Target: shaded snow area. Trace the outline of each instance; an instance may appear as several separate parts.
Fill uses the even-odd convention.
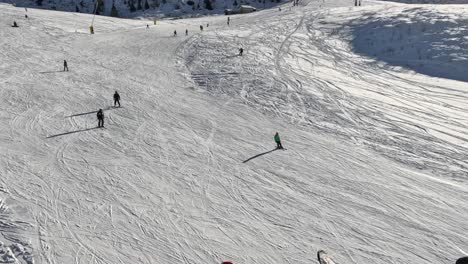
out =
[[[468,29],[459,22],[468,19],[468,9],[462,6],[414,6],[368,1],[361,8],[352,7],[349,1],[309,2],[305,0],[297,7],[262,11],[246,15],[231,16],[230,27],[225,16],[163,21],[147,29],[144,21],[96,17],[94,36],[87,33],[92,17],[88,15],[29,9],[29,20],[24,19],[23,9],[0,4],[0,117],[0,263],[218,263],[229,260],[236,264],[290,263],[305,264],[315,263],[317,250],[324,249],[339,263],[394,263],[453,264],[457,258],[468,253],[468,159],[468,121],[467,85],[461,71],[466,65],[466,39],[460,36]],[[105,111],[105,128],[97,128],[96,111],[101,108]],[[273,136],[278,130],[286,150],[276,150]],[[113,108],[112,93],[120,92],[122,108]],[[64,58],[68,61],[69,72],[62,72]],[[437,71],[437,64],[446,65],[447,70]],[[10,27],[14,19],[20,28]],[[198,26],[210,23],[202,32]],[[240,47],[244,48],[243,56],[237,55]]]

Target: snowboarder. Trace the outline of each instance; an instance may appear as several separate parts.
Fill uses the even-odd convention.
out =
[[[274,139],[277,145],[277,149],[283,149],[281,142],[280,137],[278,132],[276,132],[275,136],[274,134]]]
[[[185,34],[187,37],[188,35],[188,29],[186,29]]]
[[[468,257],[461,257],[463,258],[459,258],[456,262],[456,264],[468,264]]]
[[[104,127],[104,114],[102,109],[99,109],[98,113],[97,111],[98,127]]]
[[[120,96],[116,90],[113,96],[114,100],[114,106],[115,108],[118,103],[119,107],[121,106],[120,103]]]
[[[13,27],[18,27],[18,25],[16,21],[14,21],[13,24],[12,28]]]
[[[244,52],[243,48],[239,48],[239,56],[242,56],[243,54],[243,50]]]
[[[175,29],[174,31],[174,37],[178,36],[177,35],[177,33]]]
[[[65,59],[63,64],[64,66],[63,72],[64,71],[69,71],[67,64],[67,62]]]
[[[200,30],[203,31],[203,27],[204,26],[200,25]]]

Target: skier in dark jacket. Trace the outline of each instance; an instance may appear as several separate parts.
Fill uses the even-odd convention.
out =
[[[119,107],[121,106],[120,103],[120,96],[116,90],[113,96],[114,100],[114,107],[116,107],[117,103]]]
[[[459,259],[456,261],[456,264],[468,264],[468,257],[463,257]]]
[[[243,54],[243,50],[244,52],[243,48],[239,48],[239,56],[242,56]]]
[[[174,37],[177,36],[177,32],[178,31],[174,30]]]
[[[12,28],[13,27],[19,27],[16,21],[15,22],[14,20]]]
[[[280,137],[278,132],[276,132],[275,136],[274,134],[274,139],[277,145],[277,149],[283,149],[281,142]]]
[[[97,113],[98,123],[98,127],[104,127],[104,114],[102,109],[98,109],[100,110]]]
[[[65,59],[63,64],[64,66],[63,72],[64,71],[68,71],[67,61]]]
[[[186,29],[185,34],[187,37],[188,35],[188,29]]]
[[[204,26],[200,25],[200,30],[203,31],[203,27]]]

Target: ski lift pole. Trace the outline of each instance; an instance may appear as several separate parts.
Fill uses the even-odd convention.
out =
[[[92,20],[92,22],[90,28],[90,33],[93,34],[94,34],[94,29],[93,24],[94,26],[94,21],[96,14],[99,2],[97,1],[99,0],[96,0],[96,6],[95,4],[94,14]]]

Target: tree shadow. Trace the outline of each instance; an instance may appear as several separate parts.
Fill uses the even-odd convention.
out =
[[[92,128],[82,129],[80,130],[72,131],[58,134],[49,136],[45,138],[52,138],[66,135],[76,133],[83,132],[96,129],[100,128],[98,127],[94,127]]]
[[[242,162],[245,163],[251,160],[256,158],[270,153],[279,149],[276,148],[274,149],[273,149],[269,151],[262,153],[256,155],[251,157],[248,159]]]

